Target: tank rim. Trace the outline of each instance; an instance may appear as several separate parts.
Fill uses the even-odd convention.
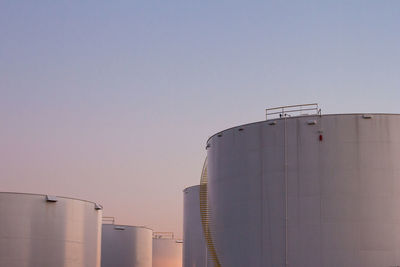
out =
[[[114,226],[114,227],[116,226],[132,228],[141,228],[145,229],[150,230],[153,232],[155,231],[153,229],[146,226],[140,226],[130,225],[120,224],[116,224],[102,223],[102,226],[107,225]]]
[[[400,113],[380,113],[360,112],[358,113],[337,113],[327,114],[317,115],[319,114],[303,115],[290,117],[286,117],[286,120],[287,119],[291,119],[307,117],[317,117],[338,116],[366,115],[365,114],[376,116],[400,116]],[[272,118],[274,119],[263,120],[239,125],[227,128],[212,135],[207,139],[206,144],[207,146],[209,142],[209,141],[216,136],[225,132],[233,129],[247,126],[255,124],[259,124],[267,122],[274,121],[284,120],[285,118]]]
[[[23,195],[40,196],[45,197],[48,195],[52,195],[50,194],[45,194],[35,193],[17,192],[13,192],[1,191],[0,194],[6,194]],[[92,201],[82,199],[78,198],[70,197],[66,197],[62,196],[54,195],[55,197],[63,199],[74,200],[85,202],[93,204],[99,204],[99,203]]]
[[[183,189],[183,192],[187,192],[186,191],[191,189],[198,188],[201,186],[199,185],[191,185],[193,186],[189,186]]]

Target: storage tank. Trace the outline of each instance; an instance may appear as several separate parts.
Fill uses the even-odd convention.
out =
[[[201,222],[200,209],[200,185],[196,185],[184,189],[184,205],[183,228],[183,267],[212,267],[212,261],[208,257],[207,249],[203,231],[203,227]]]
[[[207,143],[207,164],[209,224],[212,239],[208,242],[215,250],[220,267],[278,267],[282,266],[305,267],[379,267],[400,266],[400,114],[358,114],[314,115],[289,117],[283,112],[279,118],[244,125],[225,130],[211,137]]]
[[[173,233],[167,232],[155,232],[153,235],[153,267],[182,267],[182,241],[175,239]]]
[[[53,267],[57,266],[68,267],[100,267],[101,237],[101,227],[102,207],[95,203],[77,199],[44,195],[0,192],[0,266],[9,267]]]
[[[152,237],[153,231],[148,228],[140,226],[133,226],[109,224],[103,224],[102,235],[102,267],[152,267]]]

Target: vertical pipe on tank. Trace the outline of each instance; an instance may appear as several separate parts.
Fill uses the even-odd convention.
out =
[[[287,118],[285,115],[284,120],[284,169],[285,189],[285,266],[287,267],[288,265],[288,172],[287,167],[288,169],[287,150]]]
[[[260,155],[261,163],[260,161],[261,170],[260,189],[260,197],[261,201],[260,206],[260,211],[261,217],[260,215],[261,229],[261,237],[260,241],[261,245],[261,263],[263,267],[264,265],[264,258],[263,254],[264,248],[264,202],[264,171],[263,154],[263,150],[260,151]],[[263,141],[263,134],[260,134],[260,143],[262,148],[264,148]]]

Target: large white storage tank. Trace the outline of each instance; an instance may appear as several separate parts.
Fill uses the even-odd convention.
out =
[[[183,267],[212,267],[212,261],[208,259],[207,247],[204,236],[200,213],[200,185],[196,185],[184,189],[184,205],[183,228]]]
[[[132,226],[109,224],[103,224],[102,235],[102,267],[152,267],[152,237],[153,231],[149,228],[138,226]]]
[[[95,203],[76,199],[33,194],[11,193],[0,193],[0,266],[9,267],[53,267],[57,266],[68,267],[100,267],[101,239],[101,226],[102,210],[101,206]]]
[[[287,117],[283,113],[281,118],[244,125],[226,130],[211,137],[207,142],[208,160],[207,172],[208,180],[208,200],[212,241],[221,267],[280,267],[284,266],[303,267],[379,267],[400,266],[400,115],[388,114],[348,114]]]
[[[157,232],[153,234],[153,267],[182,267],[182,241],[176,240],[174,237],[173,233],[165,232]]]

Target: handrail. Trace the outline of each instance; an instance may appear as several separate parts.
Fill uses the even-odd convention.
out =
[[[153,234],[153,238],[158,239],[174,239],[174,233],[172,232],[154,232]]]
[[[271,108],[267,108],[266,111],[266,118],[268,121],[268,116],[280,114],[279,115],[280,118],[285,117],[290,117],[289,113],[300,112],[299,116],[300,115],[305,115],[301,112],[308,111],[315,111],[315,115],[321,115],[321,110],[318,105],[318,103],[312,103],[308,104],[302,104],[294,105],[282,106]]]
[[[102,218],[102,223],[105,224],[115,224],[115,217],[105,216],[103,217]]]

